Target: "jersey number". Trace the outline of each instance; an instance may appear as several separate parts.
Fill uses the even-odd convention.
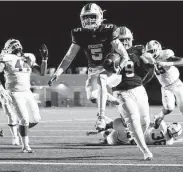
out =
[[[127,77],[133,77],[134,75],[134,65],[133,61],[128,61],[125,67],[124,68],[126,76]]]
[[[102,60],[103,57],[102,52],[102,48],[97,48],[95,49],[91,49],[91,53],[93,61],[94,60]]]
[[[164,136],[162,132],[160,132],[160,135],[155,135],[158,133],[152,133],[152,135],[151,135],[153,140],[155,141],[154,144],[155,145],[165,145],[166,143],[165,137]]]
[[[15,69],[18,71],[30,71],[30,69],[29,65],[25,62],[23,60],[23,64],[21,60],[17,60],[16,64],[15,65]]]

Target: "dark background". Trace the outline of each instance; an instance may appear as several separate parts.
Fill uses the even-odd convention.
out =
[[[9,1],[5,2],[0,1],[0,48],[3,48],[5,42],[9,37],[13,37],[19,39],[24,47],[24,51],[34,53],[37,57],[38,62],[40,62],[40,58],[38,49],[43,42],[48,46],[50,55],[49,66],[57,67],[67,51],[71,43],[71,39],[70,32],[72,28],[80,26],[80,12],[82,7],[89,2],[83,1],[15,1]],[[164,47],[173,49],[177,56],[183,56],[183,47],[182,43],[183,37],[183,2],[169,2],[164,1],[160,2],[156,1],[149,2],[141,1],[95,1],[91,1],[98,4],[103,10],[107,10],[104,14],[104,18],[117,25],[125,25],[131,29],[134,35],[134,44],[143,44],[152,39],[156,39],[161,42]],[[82,50],[73,62],[72,67],[79,66],[87,66],[87,62]]]
[[[13,37],[20,40],[24,48],[24,52],[30,52],[35,54],[37,58],[37,62],[40,64],[41,60],[39,52],[40,45],[44,43],[48,46],[49,52],[49,56],[48,67],[57,67],[67,51],[71,43],[71,39],[70,32],[72,28],[80,27],[80,12],[83,6],[89,2],[87,1],[13,1],[1,2],[0,3],[0,48],[3,48],[5,41],[11,37]],[[179,1],[176,2],[172,1],[128,1],[92,1],[99,5],[103,10],[107,10],[104,14],[104,16],[108,21],[117,25],[126,25],[133,32],[134,38],[134,44],[145,44],[150,40],[155,39],[159,41],[164,48],[169,48],[173,50],[177,56],[183,56],[183,47],[182,43],[183,39],[183,2]],[[153,98],[155,94],[159,96],[158,100],[161,101],[160,86],[157,80],[155,78],[146,86],[147,90],[152,90],[148,94],[152,94]],[[70,66],[73,70],[77,67],[82,66],[87,66],[87,61],[82,51],[80,51]],[[183,67],[179,69],[181,73],[181,80],[183,73]],[[150,96],[151,102],[155,101]]]

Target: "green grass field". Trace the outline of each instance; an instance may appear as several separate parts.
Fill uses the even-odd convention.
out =
[[[42,120],[38,125],[29,131],[31,148],[36,152],[32,154],[21,153],[21,146],[11,146],[11,136],[7,124],[7,118],[1,111],[1,118],[0,125],[4,130],[5,136],[0,138],[0,172],[6,171],[10,172],[37,172],[41,171],[46,172],[119,172],[183,172],[183,140],[182,135],[179,141],[171,146],[149,146],[155,158],[151,161],[143,161],[143,156],[136,146],[104,146],[98,144],[98,141],[101,137],[101,135],[86,136],[86,132],[89,130],[94,130],[94,126],[96,119],[96,108],[87,108],[54,108],[40,109]],[[183,118],[177,109],[170,115],[165,117],[165,121],[169,122],[173,121],[177,121],[183,124]],[[115,108],[107,108],[107,115],[113,119],[119,116]],[[150,110],[151,115],[158,113],[161,109],[161,107],[151,107]]]

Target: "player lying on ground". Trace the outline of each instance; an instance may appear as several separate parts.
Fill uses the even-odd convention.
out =
[[[172,122],[171,124],[167,125],[164,120],[162,120],[158,129],[155,129],[153,123],[151,123],[145,133],[144,133],[146,144],[151,145],[172,145],[178,138],[181,134],[182,132],[182,128],[180,124],[176,122]],[[111,120],[112,121],[107,123],[105,131],[99,132],[102,134],[103,138],[103,143],[111,145],[131,145],[136,144],[133,138],[132,138],[129,130],[124,122],[125,121],[121,118],[117,118],[114,120],[111,119]],[[88,134],[86,135],[91,135],[98,134],[98,132],[90,131],[86,133]]]
[[[123,68],[124,64],[129,60],[128,55],[122,44],[118,38],[119,34],[118,29],[115,24],[109,23],[104,23],[103,11],[97,4],[93,3],[87,3],[82,9],[80,14],[81,26],[83,27],[76,28],[71,31],[72,40],[72,44],[71,44],[69,49],[64,57],[61,62],[53,76],[51,78],[48,84],[51,86],[53,82],[57,80],[58,78],[69,66],[78,53],[80,49],[83,49],[85,53],[88,60],[88,78],[86,82],[86,88],[87,97],[89,100],[98,104],[98,118],[96,126],[97,129],[103,128],[103,123],[102,116],[105,115],[105,108],[107,99],[115,104],[119,104],[118,99],[109,94],[106,90],[102,89],[100,74],[104,70],[102,64],[107,54],[110,53],[112,48],[121,55],[120,62],[120,67]]]
[[[0,91],[3,96],[5,103],[13,105],[15,112],[10,115],[16,115],[16,118],[14,118],[16,121],[11,122],[17,123],[18,118],[19,124],[19,131],[21,136],[22,146],[22,152],[24,153],[26,152],[31,153],[33,152],[29,144],[28,129],[36,125],[41,119],[38,105],[30,89],[30,76],[32,71],[38,74],[43,75],[46,73],[48,54],[46,47],[44,46],[42,50],[42,62],[41,67],[37,65],[35,56],[31,53],[24,53],[23,48],[19,40],[13,39],[9,39],[5,44],[0,57],[0,72],[4,71],[5,81],[5,90],[1,84],[0,87]]]
[[[147,43],[146,48],[146,52],[151,53],[153,58],[153,62],[150,58],[150,60],[154,63],[155,67],[154,73],[156,77],[161,85],[161,89],[162,97],[163,108],[161,112],[157,115],[155,115],[155,127],[158,128],[160,124],[161,120],[163,120],[164,116],[170,113],[174,110],[175,106],[176,103],[181,113],[183,114],[183,84],[179,77],[180,75],[179,71],[176,66],[183,66],[183,58],[175,56],[174,52],[170,49],[166,49],[162,50],[162,46],[159,42],[155,40],[152,40]]]

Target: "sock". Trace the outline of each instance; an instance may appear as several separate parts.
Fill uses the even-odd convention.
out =
[[[9,128],[12,135],[12,137],[15,137],[13,138],[18,137],[17,126],[18,125],[10,125],[9,123]]]
[[[28,126],[19,125],[21,126],[19,126],[19,130],[21,137],[23,146],[25,147],[29,145],[28,131]]]

